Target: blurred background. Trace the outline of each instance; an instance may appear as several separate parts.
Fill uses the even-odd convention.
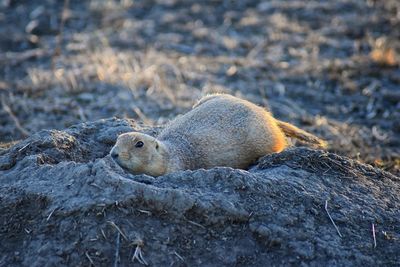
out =
[[[206,93],[225,92],[250,100],[271,110],[277,118],[290,122],[328,140],[331,146],[329,150],[379,167],[400,175],[400,0],[285,1],[159,0],[89,0],[85,1],[49,0],[0,0],[0,153],[16,142],[42,129],[62,129],[78,123],[112,117],[132,118],[150,125],[164,124],[177,115],[188,111],[196,100]]]

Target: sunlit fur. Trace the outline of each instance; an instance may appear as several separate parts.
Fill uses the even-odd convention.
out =
[[[145,173],[153,176],[157,176],[175,171],[188,169],[211,168],[217,166],[226,166],[236,168],[247,168],[259,158],[264,155],[281,151],[287,147],[285,135],[294,137],[313,144],[319,145],[323,144],[322,140],[290,124],[276,120],[268,111],[248,101],[224,94],[205,96],[196,104],[192,110],[170,122],[163,130],[156,139],[150,136],[139,133],[127,133],[119,136],[117,142],[112,151],[119,153],[117,161],[120,165],[133,173]],[[140,140],[144,142],[144,146],[140,148],[134,146]]]

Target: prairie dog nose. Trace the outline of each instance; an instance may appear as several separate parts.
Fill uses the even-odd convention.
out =
[[[114,159],[118,158],[119,154],[118,156],[118,153],[113,150],[112,149],[111,153],[110,153],[112,158]]]

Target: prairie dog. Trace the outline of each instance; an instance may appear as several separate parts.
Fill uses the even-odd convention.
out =
[[[288,146],[286,136],[295,138],[319,147],[325,147],[326,143],[317,137],[300,129],[293,125],[276,119],[265,109],[245,100],[226,94],[207,95],[199,100],[189,112],[171,121],[160,133],[157,138],[141,133],[135,132],[125,133],[119,136],[115,145],[110,152],[112,158],[121,166],[134,174],[147,174],[153,176],[158,176],[180,170],[205,168],[206,169],[218,166],[225,166],[235,168],[247,168],[259,158],[267,154],[280,152]]]

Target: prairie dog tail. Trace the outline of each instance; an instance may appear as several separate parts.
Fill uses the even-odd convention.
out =
[[[284,133],[286,136],[295,138],[299,140],[320,148],[326,148],[327,146],[327,142],[303,130],[302,130],[295,126],[289,123],[277,120],[276,121],[279,127]]]

